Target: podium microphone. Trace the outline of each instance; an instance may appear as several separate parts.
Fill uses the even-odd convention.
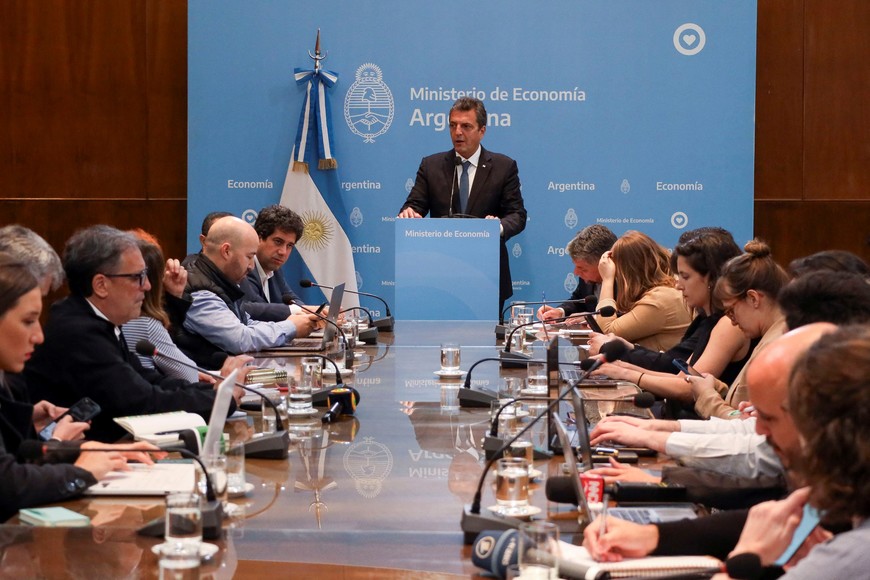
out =
[[[465,534],[464,539],[466,543],[472,543],[475,535],[484,530],[502,530],[517,527],[522,521],[512,517],[481,514],[481,503],[483,487],[488,473],[494,463],[510,445],[526,433],[539,421],[546,416],[565,398],[572,392],[573,387],[569,386],[531,421],[505,442],[502,446],[485,464],[477,485],[475,495],[471,504],[465,507],[461,521],[461,528]],[[627,350],[625,344],[618,340],[613,340],[603,345],[600,353],[602,357],[596,360],[584,376],[592,372],[599,366],[605,362],[611,362],[623,358]]]
[[[394,318],[386,301],[381,297],[374,294],[344,289],[346,293],[354,294],[373,298],[383,303],[385,307],[385,317],[377,320],[373,320],[373,326],[386,332],[392,332],[394,327]],[[333,289],[333,286],[330,286],[317,284],[308,279],[302,279],[299,283],[302,288],[316,287],[326,289]]]
[[[198,455],[183,447],[178,447],[158,450],[177,452],[186,458],[194,460],[200,467],[205,475],[206,495],[206,502],[202,509],[203,539],[219,539],[222,534],[222,522],[224,518],[222,502],[218,500],[204,463]],[[34,440],[23,440],[19,446],[18,455],[22,460],[33,461],[42,459],[45,454],[54,451],[70,452],[74,450],[81,453],[99,452],[141,452],[148,453],[149,450],[134,448],[97,448],[81,449],[76,443],[51,441],[45,442]],[[164,517],[161,517],[146,524],[138,530],[138,534],[154,537],[163,537],[165,529]]]
[[[289,434],[285,429],[279,410],[273,401],[255,389],[254,389],[235,380],[234,385],[244,390],[255,394],[263,399],[273,409],[276,420],[276,432],[258,435],[244,443],[246,457],[270,459],[284,459],[288,458],[289,440]],[[155,345],[146,339],[142,339],[137,342],[135,347],[136,353],[142,356],[152,358],[160,356],[177,363],[212,377],[221,382],[225,378],[216,373],[158,351]]]
[[[462,158],[455,154],[454,159],[454,167],[452,173],[451,185],[451,189],[449,198],[448,213],[448,218],[454,218],[453,209],[453,202],[456,180],[457,182],[457,168],[462,165]]]
[[[363,330],[359,330],[357,340],[367,344],[374,344],[377,342],[378,330],[375,326],[373,317],[370,310],[361,306],[354,306],[341,311],[341,313],[357,310],[366,314],[368,321],[368,327]]]
[[[497,393],[491,390],[483,388],[472,389],[471,384],[471,378],[472,370],[478,365],[487,361],[494,361],[501,362],[501,358],[491,357],[485,357],[472,364],[467,373],[463,388],[459,388],[458,397],[459,403],[461,407],[481,407],[486,408],[490,407],[491,401],[499,399]],[[517,360],[516,363],[522,366],[528,365],[531,360]],[[536,362],[546,362],[543,360],[533,361]]]

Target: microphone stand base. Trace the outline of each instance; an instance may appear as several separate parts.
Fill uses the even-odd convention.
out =
[[[221,500],[216,500],[209,502],[204,502],[202,509],[203,539],[214,540],[222,539],[223,534],[222,523],[225,517]],[[165,517],[160,517],[148,522],[137,530],[138,534],[143,536],[161,538],[165,536]]]
[[[499,355],[500,363],[503,368],[527,368],[527,362],[533,358],[529,355],[511,351],[499,350]]]
[[[358,340],[366,344],[376,344],[379,331],[378,327],[369,327],[359,332]]]
[[[497,452],[504,446],[505,441],[497,436],[485,435],[483,442],[483,448],[485,452],[485,459],[489,460]],[[553,457],[553,453],[536,448],[533,448],[533,460],[548,460]]]
[[[285,430],[280,432],[256,435],[253,439],[244,442],[245,458],[271,459],[285,459],[288,457],[289,441],[289,432]]]
[[[460,407],[485,408],[489,408],[492,401],[498,399],[497,393],[486,389],[463,388],[459,388],[458,396]]]
[[[505,324],[497,324],[494,331],[497,339],[504,339],[506,334],[505,328]]]
[[[470,505],[465,505],[461,521],[461,528],[464,533],[464,543],[468,545],[472,544],[480,532],[486,530],[508,530],[518,528],[523,521],[513,517],[497,515],[483,508],[480,514],[471,513],[470,509]]]
[[[388,332],[393,332],[394,326],[395,321],[393,316],[388,316],[388,317],[372,321],[374,325],[379,331]]]

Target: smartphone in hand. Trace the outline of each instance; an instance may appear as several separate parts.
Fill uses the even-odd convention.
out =
[[[90,420],[98,414],[101,410],[100,406],[95,402],[89,398],[85,397],[77,402],[64,413],[52,421],[44,428],[40,431],[39,436],[42,440],[47,440],[51,439],[58,422],[69,414],[75,422],[85,422]]]
[[[702,375],[688,363],[682,359],[674,359],[672,362],[680,371],[687,375],[702,377]]]

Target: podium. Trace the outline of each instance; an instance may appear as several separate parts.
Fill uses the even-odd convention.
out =
[[[499,279],[500,221],[491,219],[395,219],[395,318],[407,320],[498,320]]]

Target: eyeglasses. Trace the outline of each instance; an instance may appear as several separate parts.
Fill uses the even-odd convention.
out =
[[[745,299],[745,296],[741,296],[734,301],[730,306],[726,306],[723,302],[724,310],[723,314],[727,317],[733,321],[735,321],[734,315],[734,311],[738,303]]]
[[[139,272],[133,273],[127,273],[111,274],[103,273],[104,276],[108,278],[128,278],[137,281],[140,288],[144,286],[147,279],[148,269],[146,268]]]

